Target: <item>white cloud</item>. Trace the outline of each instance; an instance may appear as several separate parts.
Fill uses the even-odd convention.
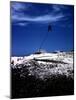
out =
[[[24,11],[30,10],[28,9],[32,8],[32,4],[25,4],[24,6],[24,3],[15,3],[13,4],[12,5],[12,10],[11,8],[12,12],[11,10],[12,14],[11,12],[11,18],[12,22],[18,22],[20,26],[21,25],[27,25],[23,23],[25,22],[24,21],[32,22],[43,23],[56,22],[61,20],[64,16],[60,9],[59,5],[55,5],[51,6],[53,8],[52,12],[50,12],[47,14],[36,16],[34,16],[34,13],[31,17],[30,15],[26,13],[25,15]],[[20,22],[22,23],[19,23]]]
[[[27,26],[28,24],[29,23],[25,23],[19,22],[20,23],[15,23],[15,25],[23,26]]]
[[[22,9],[24,9],[24,5],[23,5],[20,3],[13,3],[11,4],[12,8],[12,9],[17,11],[18,9],[18,11]]]
[[[54,11],[60,11],[61,9],[59,5],[54,5],[52,6]]]
[[[36,16],[37,17],[24,16],[21,17],[17,15],[16,16],[12,16],[12,20],[17,21],[26,21],[39,22],[39,23],[42,22],[46,23],[51,22],[59,21],[60,19],[64,17],[63,14],[56,15],[46,14],[48,15]]]
[[[52,6],[54,11],[57,12],[62,12],[63,8],[64,10],[68,9],[68,7],[64,5],[60,5],[56,4]]]
[[[31,4],[26,3],[28,4],[26,4],[18,2],[12,2],[11,4],[12,10],[18,11],[27,10],[33,5]]]

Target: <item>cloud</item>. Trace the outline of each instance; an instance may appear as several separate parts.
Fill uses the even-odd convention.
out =
[[[12,9],[18,11],[16,10],[20,11],[18,10],[23,10],[25,8],[23,4],[15,2],[16,3],[11,3],[11,5]]]
[[[62,9],[58,6],[60,5],[53,5],[52,7],[54,11],[60,11]]]
[[[11,2],[11,6],[12,10],[18,11],[22,11],[27,10],[33,5],[31,4],[18,2]]]
[[[14,23],[14,25],[21,26],[27,26],[28,24],[29,23],[18,22],[19,23]]]
[[[35,16],[37,17],[25,16],[21,16],[23,17],[18,16],[14,16],[13,15],[12,20],[17,21],[28,21],[29,22],[30,21],[32,22],[43,23],[41,22],[45,23],[59,21],[62,17],[63,19],[63,14],[60,14],[55,16],[50,14],[45,14],[47,15]]]
[[[43,23],[55,22],[60,21],[63,17],[64,19],[64,15],[61,11],[61,6],[60,5],[56,5],[50,6],[52,9],[51,13],[49,9],[49,13],[46,13],[42,15],[42,12],[41,15],[39,15],[35,16],[34,13],[31,15],[30,15],[27,13],[24,12],[31,10],[29,9],[32,9],[33,5],[31,4],[26,3],[28,4],[25,3],[12,3],[11,8],[11,17],[12,23],[16,23],[15,22],[19,24],[20,25],[24,25],[22,26],[27,25],[29,25],[27,23],[25,24],[23,23],[27,21],[28,22]]]

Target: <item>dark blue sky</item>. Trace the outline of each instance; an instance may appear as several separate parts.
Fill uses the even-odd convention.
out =
[[[60,50],[66,51],[73,50],[74,32],[74,25],[73,27],[74,21],[74,7],[70,5],[46,4],[34,3],[16,2],[11,2],[11,38],[11,46],[12,54],[13,56],[18,55],[24,55],[35,52],[36,51],[39,49],[41,43],[47,34],[46,40],[44,42],[41,48],[41,49],[45,50],[49,52],[53,51]],[[49,23],[52,27],[52,31],[48,32],[48,27]]]

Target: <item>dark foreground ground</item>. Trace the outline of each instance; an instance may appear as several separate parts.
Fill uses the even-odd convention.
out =
[[[74,82],[73,78],[69,77],[66,77],[66,75],[58,75],[57,77],[53,76],[52,77],[51,79],[49,78],[45,80],[40,80],[42,79],[36,78],[37,77],[30,75],[32,76],[28,75],[28,71],[27,69],[23,70],[25,71],[25,75],[24,76],[26,77],[20,77],[20,75],[21,69],[12,69],[11,67],[11,74],[12,72],[11,79],[11,98],[24,98],[39,97],[52,96],[56,96],[69,95],[73,95],[74,93]]]

